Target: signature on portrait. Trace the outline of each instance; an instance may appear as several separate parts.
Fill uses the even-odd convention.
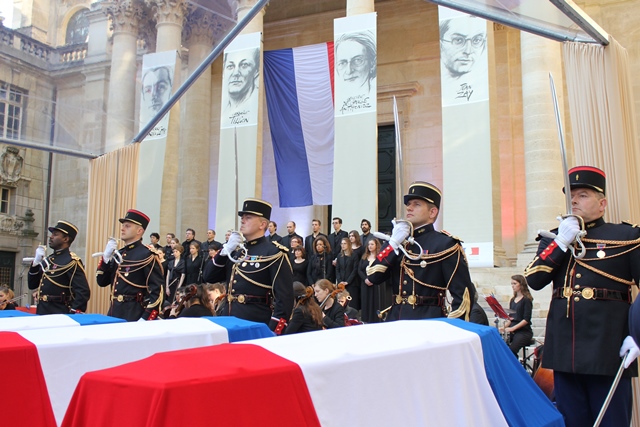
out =
[[[463,98],[469,101],[471,96],[473,93],[473,89],[471,85],[467,83],[461,83],[460,87],[456,93],[456,99],[460,99]]]

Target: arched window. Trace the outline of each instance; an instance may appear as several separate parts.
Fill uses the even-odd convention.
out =
[[[88,9],[82,9],[75,13],[71,18],[67,26],[65,42],[67,45],[72,44],[84,43],[87,42],[89,29],[89,21],[86,15],[87,15]]]

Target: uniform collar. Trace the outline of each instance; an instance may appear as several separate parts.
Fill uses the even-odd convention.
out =
[[[140,239],[132,243],[126,245],[121,249],[129,250],[142,245],[142,239]]]
[[[414,236],[420,235],[433,231],[434,229],[433,223],[429,223],[416,228],[414,228],[413,235]]]
[[[66,248],[54,251],[54,253],[52,255],[58,256],[69,252],[69,247]]]
[[[585,228],[587,231],[591,229],[596,228],[606,223],[602,217],[596,220],[586,223],[585,224]]]
[[[262,242],[266,241],[266,237],[264,235],[258,238],[247,242],[248,245],[251,246],[255,245]]]

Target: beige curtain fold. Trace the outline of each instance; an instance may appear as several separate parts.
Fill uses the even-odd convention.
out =
[[[638,143],[629,63],[627,51],[611,36],[610,44],[606,46],[577,43],[564,43],[563,50],[569,105],[576,155],[576,163],[596,166],[604,170],[607,175],[607,192],[608,206],[606,212],[606,219],[611,222],[619,222],[625,220],[636,223],[640,221],[640,200],[639,196],[640,178],[636,170],[640,155]],[[634,397],[632,420],[632,426],[640,426],[640,410],[637,397],[640,390],[640,381],[636,378],[632,381]],[[638,295],[635,288],[634,295]]]
[[[85,253],[87,277],[91,291],[91,298],[87,307],[87,312],[105,314],[109,306],[110,288],[99,288],[95,279],[95,272],[100,258],[92,258],[91,254],[102,251],[109,237],[119,238],[119,224],[118,219],[124,215],[127,209],[135,208],[138,168],[138,161],[140,144],[132,144],[90,161],[88,210],[86,255]]]

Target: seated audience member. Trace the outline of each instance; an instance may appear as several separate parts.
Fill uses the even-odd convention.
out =
[[[478,302],[478,292],[477,290],[474,296],[474,301],[470,315],[469,321],[473,323],[484,325],[488,326],[489,324],[487,315],[485,311]]]
[[[326,279],[322,279],[315,282],[314,289],[316,299],[320,304],[323,316],[323,324],[327,329],[345,326],[344,321],[344,307],[335,301],[335,297],[336,289],[335,285]]]
[[[306,332],[319,330],[323,330],[323,314],[314,297],[314,291],[312,287],[305,287],[301,282],[294,282],[293,286],[296,303],[292,315],[286,328],[284,329],[283,334],[289,334]]]
[[[514,295],[510,301],[509,309],[514,310],[513,319],[505,323],[504,332],[509,333],[509,347],[516,357],[520,349],[530,344],[533,337],[533,332],[531,327],[532,305],[533,298],[528,288],[528,285],[525,277],[521,275],[515,275],[511,277],[511,283]]]
[[[16,303],[9,303],[15,296],[14,291],[6,285],[0,285],[0,310],[16,310]]]
[[[201,285],[191,284],[177,290],[180,300],[178,306],[172,309],[170,314],[170,318],[215,316],[204,302],[203,289]]]
[[[203,290],[205,295],[204,299],[205,303],[212,312],[217,316],[224,316],[227,314],[223,311],[226,305],[226,287],[225,283],[221,282],[214,283],[205,283],[203,286]]]
[[[293,281],[302,283],[305,286],[307,286],[307,276],[308,262],[305,249],[302,247],[297,247],[293,250],[295,257],[292,263],[293,275]]]

